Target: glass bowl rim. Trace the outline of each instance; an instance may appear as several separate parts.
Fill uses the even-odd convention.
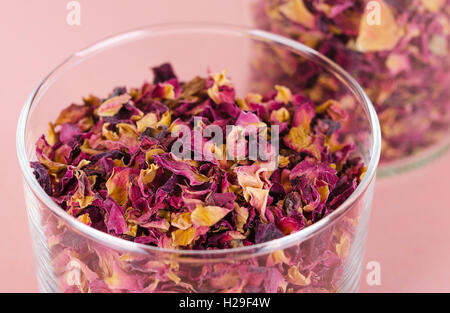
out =
[[[375,177],[381,151],[381,134],[380,127],[376,112],[370,100],[360,85],[344,70],[338,65],[317,51],[291,39],[272,33],[250,27],[219,23],[195,22],[197,23],[169,23],[143,26],[119,33],[98,41],[72,54],[56,67],[37,85],[28,98],[21,112],[18,123],[16,138],[16,146],[19,163],[26,183],[41,202],[68,225],[85,236],[101,244],[133,253],[147,254],[151,253],[166,254],[184,259],[205,261],[205,259],[222,260],[237,256],[245,258],[268,253],[286,248],[311,238],[331,225],[344,215],[368,188]],[[214,33],[246,37],[246,38],[275,44],[310,59],[326,69],[330,73],[338,78],[341,84],[345,82],[346,86],[363,108],[370,124],[372,145],[370,151],[371,157],[364,177],[355,191],[334,211],[319,221],[295,233],[273,240],[254,245],[236,248],[211,250],[179,250],[155,247],[129,241],[111,235],[86,225],[67,213],[48,196],[37,181],[30,166],[30,161],[27,156],[25,141],[28,117],[33,104],[40,104],[36,97],[40,94],[44,94],[54,80],[61,74],[80,63],[85,59],[110,48],[136,40],[140,40],[149,37],[186,32]]]

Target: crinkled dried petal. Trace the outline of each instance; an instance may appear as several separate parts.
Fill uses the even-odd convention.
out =
[[[196,231],[194,227],[189,228],[185,230],[181,229],[178,229],[172,232],[171,237],[172,235],[173,244],[176,246],[186,246],[190,245],[193,241],[195,237]]]
[[[310,146],[312,142],[311,137],[309,134],[308,130],[303,127],[304,126],[299,125],[299,126],[291,128],[288,134],[284,137],[283,138],[283,142],[290,148],[298,152],[302,152],[302,150]]]
[[[108,214],[106,215],[106,219],[105,223],[108,231],[117,234],[123,234],[129,231],[127,222],[124,217],[124,211],[112,198],[108,198],[104,201],[103,205]]]
[[[249,194],[250,198],[250,205],[258,210],[260,216],[263,221],[267,221],[265,214],[269,192],[269,190],[251,187],[248,187],[244,190]]]
[[[247,208],[240,206],[237,204],[235,204],[234,207],[235,213],[236,211],[236,218],[235,216],[236,222],[235,220],[237,230],[242,233],[244,232],[244,226],[247,222],[249,216],[249,212]]]
[[[250,187],[261,188],[263,187],[263,183],[259,175],[261,171],[260,167],[258,166],[253,165],[251,166],[246,166],[236,167],[234,170],[235,174],[236,173],[239,185],[243,188]]]
[[[155,128],[158,121],[157,115],[155,113],[151,112],[152,113],[147,113],[143,118],[136,122],[137,127],[137,131],[141,133],[142,132],[146,130],[146,128],[150,127],[151,128]]]
[[[184,176],[184,177],[188,178],[192,185],[199,185],[209,181],[208,177],[198,173],[195,169],[186,163],[181,161],[175,161],[170,159],[167,154],[163,155],[159,155],[155,154],[153,156],[155,163],[161,167],[169,170],[178,175]]]
[[[155,179],[157,172],[159,168],[156,164],[152,164],[151,163],[150,168],[143,170],[140,171],[140,175],[139,178],[144,186],[150,183]]]
[[[192,226],[191,213],[189,212],[185,212],[183,213],[172,213],[171,216],[171,225],[178,228],[179,229],[185,230],[191,227]]]
[[[97,110],[97,115],[103,117],[111,117],[117,114],[125,103],[127,103],[131,98],[131,96],[127,94],[122,94],[124,95],[117,96],[110,98],[103,102],[99,108]]]
[[[307,8],[302,0],[289,0],[278,8],[280,12],[292,21],[300,24],[307,28],[314,28],[315,22],[315,17]]]
[[[282,107],[282,108],[272,111],[270,117],[270,121],[274,123],[279,123],[288,122],[290,119],[290,114],[288,110],[286,108]]]
[[[83,118],[89,115],[92,111],[93,110],[89,107],[90,106],[73,104],[66,108],[67,109],[62,110],[55,122],[56,125],[60,125],[64,123],[72,124],[76,123],[82,119]]]
[[[75,171],[75,177],[77,178],[78,184],[76,191],[72,197],[71,198],[71,202],[75,202],[78,203],[79,207],[83,209],[90,205],[93,201],[94,201],[95,197],[91,189],[91,184],[88,178],[84,172],[82,171]]]
[[[198,205],[195,209],[191,214],[191,218],[193,223],[197,226],[208,226],[208,227],[212,226],[218,222],[228,214],[230,210],[222,207],[214,206],[206,206]]]
[[[144,286],[144,277],[140,276],[136,274],[130,274],[123,270],[120,266],[116,261],[112,260],[111,276],[104,277],[105,283],[113,290],[118,290],[137,291],[141,290]]]
[[[106,187],[108,192],[108,195],[116,201],[120,205],[124,205],[128,200],[128,192],[130,183],[130,179],[131,169],[127,168],[123,168],[115,167],[111,175],[106,183]]]
[[[54,125],[51,123],[49,123],[49,127],[48,132],[46,139],[46,140],[50,146],[51,146],[55,145],[58,141],[59,138],[58,137],[54,129]]]
[[[284,250],[277,250],[275,251],[269,255],[267,262],[268,267],[269,266],[273,266],[279,264],[290,264],[290,260],[289,259],[284,252]]]
[[[166,111],[162,116],[160,120],[158,122],[156,126],[159,127],[163,126],[168,127],[171,125],[171,113],[170,111]]]
[[[340,239],[340,241],[336,246],[336,253],[341,257],[344,259],[346,259],[349,253],[350,249],[350,240],[347,235],[345,235],[343,234]]]
[[[131,148],[135,147],[139,145],[139,135],[134,125],[132,125],[124,123],[120,123],[116,126],[119,132],[119,141],[124,145],[127,147]]]
[[[93,225],[92,224],[92,222],[89,216],[89,213],[84,213],[86,214],[83,214],[77,217],[78,220],[83,223],[89,226]]]
[[[275,85],[275,89],[277,90],[277,94],[275,98],[275,101],[281,102],[285,104],[287,104],[292,101],[292,94],[289,88],[288,88],[284,86]]]
[[[299,270],[297,266],[291,266],[288,271],[287,280],[291,283],[298,286],[306,286],[310,284],[311,284],[311,280],[309,276],[304,276],[301,272],[300,274]]]

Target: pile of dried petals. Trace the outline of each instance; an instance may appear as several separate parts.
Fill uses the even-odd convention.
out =
[[[352,143],[344,143],[339,140],[340,129],[347,117],[337,101],[330,100],[318,105],[301,94],[292,94],[288,88],[276,85],[274,91],[266,95],[250,94],[243,99],[236,97],[234,87],[224,73],[212,74],[206,79],[197,77],[186,83],[178,81],[169,63],[153,68],[154,81],[137,88],[117,87],[105,100],[91,95],[81,105],[73,104],[62,111],[56,121],[50,124],[48,135],[40,137],[36,144],[37,161],[30,164],[38,181],[47,194],[68,213],[83,223],[114,236],[146,245],[175,249],[223,249],[252,245],[275,239],[296,232],[321,219],[342,204],[359,184],[366,170]],[[194,133],[194,116],[200,117],[203,126],[217,125],[224,129],[226,125],[278,125],[280,132],[279,154],[275,154],[267,161],[213,159],[196,161],[177,158],[170,150],[177,138],[173,134],[180,126],[187,126]],[[212,153],[226,148],[216,146],[211,149]]]
[[[256,23],[258,27],[283,35],[303,43],[321,52],[343,67],[362,85],[373,102],[379,116],[383,137],[382,161],[386,162],[409,156],[445,138],[450,124],[450,50],[450,0],[310,0],[258,0],[254,10]],[[306,68],[303,62],[293,60],[274,51],[275,57],[279,59],[273,67],[267,64],[271,56],[265,55],[261,57],[264,67],[258,66],[258,71],[266,71],[265,75],[257,73],[263,77],[276,76],[272,79],[296,91],[304,91],[305,85],[314,85],[314,81],[320,80],[321,73],[315,67]],[[280,62],[287,66],[280,66]]]

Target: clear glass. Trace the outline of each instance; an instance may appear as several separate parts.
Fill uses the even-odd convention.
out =
[[[17,151],[24,179],[25,196],[37,265],[37,274],[40,290],[45,292],[256,292],[356,292],[360,274],[376,171],[380,153],[380,128],[375,112],[370,101],[361,88],[345,71],[315,51],[294,41],[263,31],[228,25],[198,24],[152,26],[128,32],[106,39],[72,55],[45,78],[32,94],[24,108],[19,121],[17,136]],[[353,140],[367,167],[367,172],[355,192],[336,210],[316,223],[294,234],[275,240],[247,247],[219,250],[191,251],[163,249],[130,242],[114,237],[83,224],[59,208],[38,184],[28,163],[35,159],[34,151],[37,138],[46,131],[49,121],[54,120],[60,110],[73,101],[91,93],[105,96],[112,86],[123,85],[134,86],[151,77],[148,67],[171,61],[181,81],[206,72],[208,68],[217,71],[226,67],[240,95],[256,90],[262,91],[265,87],[253,73],[252,61],[259,55],[258,50],[268,48],[303,57],[305,61],[321,68],[335,84],[332,96],[348,104],[351,123],[346,128],[345,140]]]
[[[303,43],[325,54],[351,74],[361,85],[372,100],[379,117],[382,133],[382,152],[378,175],[385,176],[401,173],[427,164],[446,152],[450,146],[450,92],[448,88],[450,81],[450,34],[448,25],[450,16],[450,1],[422,1],[418,0],[374,1],[359,0],[349,1],[328,1],[252,0],[245,3],[244,8],[248,13],[249,22],[256,27],[282,35]],[[291,70],[302,64],[302,60],[286,59],[287,67],[279,67],[265,64],[265,71],[277,76],[280,81],[290,82],[292,87],[303,88],[302,84],[309,81],[315,71],[311,69],[299,75]],[[375,25],[371,20],[377,13],[380,17],[379,25]],[[275,53],[278,57],[285,58],[282,54]]]

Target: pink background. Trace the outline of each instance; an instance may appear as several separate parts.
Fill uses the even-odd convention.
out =
[[[3,138],[0,159],[0,198],[4,204],[0,212],[0,292],[37,292],[34,264],[23,197],[20,171],[15,152],[15,137],[16,125],[20,110],[30,92],[49,71],[71,53],[101,38],[127,29],[149,24],[179,21],[211,21],[244,24],[250,23],[244,10],[246,0],[193,0],[189,1],[177,0],[153,1],[81,0],[81,26],[70,26],[66,24],[67,9],[65,0],[11,0],[2,2],[0,13],[0,36],[2,41],[0,53],[0,132]],[[372,214],[360,290],[364,292],[450,292],[450,153],[428,166],[405,175],[378,180]],[[365,267],[368,261],[378,261],[381,266],[381,286],[368,286],[366,282],[367,271]]]

